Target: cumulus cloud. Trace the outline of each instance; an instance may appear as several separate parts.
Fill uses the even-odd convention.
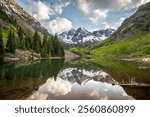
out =
[[[53,9],[52,9],[44,3],[40,1],[28,0],[24,2],[21,2],[25,10],[35,18],[40,21],[41,20],[46,20],[50,18],[50,15],[54,15],[54,13]]]
[[[67,7],[70,3],[71,2],[67,2],[65,3],[61,3],[54,6],[54,11],[59,14],[61,14],[63,12],[63,8]]]
[[[114,26],[113,26],[106,22],[103,22],[101,25],[101,29],[110,29],[108,28],[114,29]]]
[[[97,9],[96,11],[95,9],[91,17],[89,18],[90,20],[91,21],[95,24],[96,23],[101,19],[103,19],[107,17],[107,13],[108,11],[107,10],[103,10]]]
[[[57,17],[57,18],[51,21],[50,20],[47,26],[46,26],[50,33],[55,34],[56,33],[60,33],[66,30],[68,30],[72,28],[72,22],[65,18],[61,18]]]
[[[40,1],[36,2],[33,2],[33,5],[34,9],[32,9],[31,13],[35,19],[36,18],[38,20],[45,20],[50,18],[50,15],[54,14],[53,10],[50,8],[45,4]]]
[[[76,6],[78,6],[76,7],[82,11],[84,12],[82,13],[89,14],[90,13],[89,9],[90,11],[89,7],[90,9],[90,4],[92,3],[85,1],[87,0],[77,0]]]
[[[113,29],[117,29],[120,25],[121,27],[122,22],[126,19],[122,17],[123,18],[121,18],[113,25],[106,22],[103,22],[101,25],[101,29],[110,29],[108,28]]]

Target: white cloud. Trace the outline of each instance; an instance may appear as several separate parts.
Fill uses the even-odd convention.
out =
[[[70,3],[71,2],[67,2],[65,3],[61,3],[54,6],[54,11],[59,14],[61,14],[63,12],[63,8],[67,7]]]
[[[90,3],[89,3],[85,0],[77,0],[76,7],[77,5],[77,8],[81,10],[81,12],[82,10],[84,14],[89,14],[89,9],[90,11],[89,7],[90,9]]]
[[[31,0],[33,1],[29,0],[31,1],[26,1],[28,2],[23,4],[25,5],[23,5],[25,10],[35,18],[39,21],[44,20],[46,20],[50,18],[50,15],[53,15],[54,13],[53,9],[52,9],[48,6],[42,2],[40,1],[35,1]]]
[[[105,10],[102,10],[98,9],[94,11],[92,15],[89,19],[91,19],[89,20],[93,22],[91,23],[95,23],[94,24],[98,22],[98,21],[107,17],[107,12],[109,11]]]
[[[122,22],[126,19],[122,17],[123,18],[121,18],[113,25],[106,22],[103,22],[101,26],[101,29],[106,29],[110,28],[113,29],[117,29],[120,25],[121,27]]]
[[[110,29],[108,28],[114,29],[114,26],[111,25],[106,22],[103,22],[101,26],[101,29]]]
[[[68,30],[72,28],[72,22],[65,18],[59,18],[59,17],[55,19],[51,21],[50,20],[47,26],[46,26],[49,32],[53,34],[58,33],[60,33],[66,30]]]
[[[34,15],[32,16],[38,20],[45,20],[50,18],[50,15],[54,14],[52,9],[50,8],[45,4],[40,1],[36,2],[34,2],[33,5],[34,8],[32,8],[32,13],[30,14]]]
[[[122,17],[121,17],[118,22],[115,23],[115,27],[118,28],[120,25],[121,27],[121,25],[126,18]]]

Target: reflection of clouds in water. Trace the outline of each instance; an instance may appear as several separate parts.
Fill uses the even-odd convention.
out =
[[[107,100],[109,98],[107,96],[103,94],[99,94],[97,90],[95,89],[91,90],[88,94],[90,97],[94,97],[94,99],[96,99]]]
[[[98,82],[91,80],[85,84],[83,85],[79,85],[76,83],[72,84],[67,81],[63,80],[59,78],[55,81],[52,79],[48,79],[48,80],[44,85],[40,87],[38,91],[33,94],[29,99],[65,99],[80,99],[80,100],[84,99],[88,99],[105,100],[111,100],[109,99],[116,100],[122,100],[133,99],[131,96],[127,95],[123,88],[121,86],[117,85],[113,85],[105,83]]]
[[[71,86],[69,82],[67,81],[65,81],[61,79],[57,79],[57,80],[56,82],[53,78],[49,78],[51,79],[48,79],[46,83],[39,88],[39,92],[41,92],[48,93],[48,92],[53,94],[57,96],[61,95],[65,95],[69,92],[71,91]]]
[[[89,70],[73,68],[66,68],[58,74],[57,79],[55,82],[54,78],[49,78],[45,84],[39,87],[38,91],[35,92],[29,99],[72,99],[97,99],[101,100],[114,99],[118,100],[123,99],[134,99],[130,96],[128,96],[122,87],[118,85],[112,85],[113,82],[115,82],[113,78],[108,74],[102,71],[96,70],[98,71],[93,70]]]
[[[100,83],[96,85],[90,90],[89,91],[88,95],[94,97],[94,99],[103,99],[101,100],[110,99],[133,99],[131,96],[127,95],[123,88],[121,86],[117,85],[113,85],[105,83]],[[94,82],[96,81],[91,81]],[[96,87],[98,88],[93,88]]]
[[[69,82],[67,81],[65,81],[61,79],[57,79],[57,81],[54,80],[54,78],[49,78],[45,84],[39,87],[38,91],[37,91],[30,97],[28,98],[31,99],[38,99],[36,100],[43,99],[43,100],[47,99],[50,94],[52,94],[56,96],[65,95],[71,91],[71,86]]]

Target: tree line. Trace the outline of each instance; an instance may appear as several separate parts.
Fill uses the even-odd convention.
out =
[[[36,30],[33,36],[32,36],[29,34],[24,33],[24,32],[21,27],[18,30],[17,34],[15,33],[13,32],[15,31],[10,30],[7,37],[7,42],[5,47],[3,41],[3,36],[1,32],[0,35],[0,61],[3,61],[5,54],[6,53],[12,53],[14,54],[17,48],[18,49],[25,50],[29,50],[30,52],[34,52],[40,54],[42,58],[51,57],[64,57],[64,49],[63,45],[59,42],[57,35],[53,36],[49,36],[46,34],[45,33],[42,39],[41,37],[37,31]]]

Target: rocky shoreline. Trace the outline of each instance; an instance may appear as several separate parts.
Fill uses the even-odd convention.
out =
[[[27,61],[34,60],[49,59],[66,59],[64,60],[68,61],[81,57],[71,52],[67,51],[65,51],[65,55],[64,58],[59,57],[55,57],[43,58],[40,56],[40,54],[29,52],[31,51],[27,51],[19,50],[17,49],[15,54],[7,53],[4,58],[4,62],[6,63],[20,61]]]
[[[9,62],[22,61],[33,60],[37,60],[41,58],[40,54],[29,52],[31,51],[25,51],[19,50],[17,49],[15,54],[7,53],[4,58],[4,62],[7,62],[5,63]]]

